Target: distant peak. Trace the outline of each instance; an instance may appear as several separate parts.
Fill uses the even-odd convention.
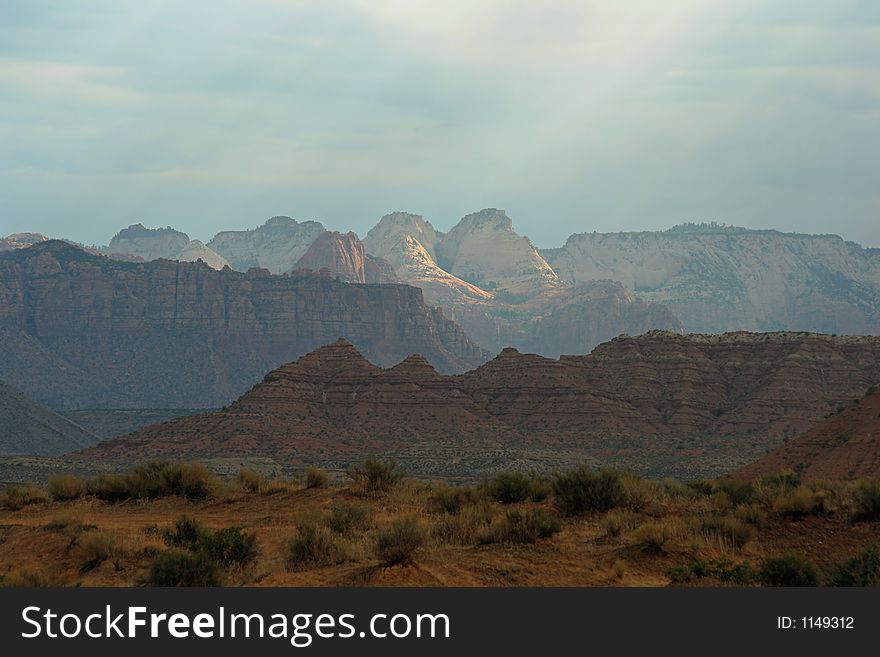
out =
[[[513,231],[512,221],[503,209],[491,208],[487,208],[477,212],[469,214],[462,218],[459,225],[478,227],[488,226],[502,230]]]
[[[520,355],[520,351],[513,347],[504,347],[500,353],[497,358],[504,358],[515,357]]]
[[[294,219],[288,216],[280,215],[278,216],[274,216],[270,218],[266,221],[264,225],[268,227],[287,226],[295,226],[298,222]]]

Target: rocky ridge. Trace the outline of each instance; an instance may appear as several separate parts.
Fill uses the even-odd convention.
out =
[[[112,239],[106,250],[107,255],[114,259],[131,260],[132,256],[147,261],[162,259],[190,262],[201,260],[214,269],[221,269],[230,264],[227,260],[197,240],[191,240],[188,235],[170,227],[154,229],[149,229],[140,224],[135,224],[117,233]]]
[[[577,446],[601,455],[627,445],[649,458],[652,449],[671,438],[689,438],[691,447],[677,454],[682,459],[722,442],[735,451],[740,440],[756,441],[766,451],[786,438],[817,424],[826,412],[861,394],[872,381],[880,381],[880,338],[842,337],[802,333],[696,335],[654,332],[638,337],[623,337],[605,343],[588,355],[551,359],[506,348],[494,359],[460,376],[440,376],[423,358],[413,355],[388,370],[371,365],[348,341],[337,341],[270,372],[259,384],[226,409],[158,425],[99,445],[84,453],[89,458],[153,457],[162,455],[269,454],[293,462],[306,462],[323,454],[361,454],[406,447],[455,443],[466,449],[488,445]]]
[[[290,272],[316,239],[327,230],[317,221],[298,222],[290,217],[278,216],[271,218],[262,225],[254,229],[241,231],[225,231],[217,234],[206,245],[227,259],[233,269],[244,272],[253,267],[263,268],[274,274],[281,274]]]
[[[441,372],[460,372],[484,362],[488,355],[469,340],[462,330],[436,309],[425,305],[420,290],[406,285],[352,285],[314,274],[276,276],[257,268],[246,273],[213,270],[205,264],[157,260],[145,263],[126,263],[92,255],[60,241],[51,241],[0,255],[0,338],[4,347],[0,377],[18,382],[27,396],[56,409],[93,408],[210,408],[223,406],[261,379],[265,372],[340,336],[345,336],[379,364],[391,364],[416,351],[424,354]]]
[[[634,233],[585,233],[572,235],[563,247],[541,251],[563,281],[578,282],[605,279],[616,280],[645,299],[666,305],[681,319],[688,330],[711,332],[731,330],[798,330],[850,334],[880,334],[880,251],[864,248],[833,235],[802,235],[706,224],[681,226],[667,231]]]
[[[732,476],[737,478],[752,479],[786,470],[795,471],[802,480],[880,479],[880,388],[875,386],[865,396],[829,415],[817,425],[755,462],[734,472]]]
[[[80,426],[49,409],[28,399],[11,386],[0,380],[0,454],[27,454],[49,456],[55,456],[91,445],[99,441],[99,437]]]

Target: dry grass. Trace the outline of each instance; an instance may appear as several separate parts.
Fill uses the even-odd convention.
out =
[[[486,496],[478,487],[451,487],[404,479],[383,491],[358,486],[309,488],[245,473],[213,496],[193,498],[178,495],[109,501],[88,494],[64,501],[72,481],[60,478],[53,483],[54,502],[38,487],[18,488],[12,498],[34,500],[0,510],[0,584],[114,586],[150,581],[194,581],[252,585],[381,585],[480,586],[591,585],[660,586],[671,582],[695,585],[707,582],[741,583],[765,561],[794,550],[813,561],[823,582],[872,543],[880,543],[880,522],[870,521],[874,487],[861,482],[823,482],[807,485],[788,479],[733,484],[653,482],[615,472],[597,477],[584,472],[565,491],[585,514],[557,515],[568,509],[551,494],[547,500],[503,504]],[[167,546],[162,536],[184,515],[197,520],[200,532],[219,537],[211,555],[247,554],[247,568],[218,566],[214,555],[205,561],[203,551],[182,540],[180,546]]]

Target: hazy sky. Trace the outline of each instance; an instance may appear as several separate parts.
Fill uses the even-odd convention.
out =
[[[572,232],[659,229],[692,219],[810,232],[833,232],[867,245],[880,247],[880,3],[876,0],[328,0],[316,1],[0,0],[0,234],[29,230],[101,244],[129,223],[177,227],[204,241],[221,229],[254,227],[273,214],[321,220],[330,228],[353,229],[362,235],[387,211],[410,209],[446,230],[465,213],[489,206],[506,208],[518,229],[540,246],[558,245]]]

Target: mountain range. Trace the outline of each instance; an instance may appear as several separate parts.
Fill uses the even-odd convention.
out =
[[[226,408],[147,427],[135,433],[101,443],[85,451],[81,457],[102,460],[187,456],[270,456],[282,462],[308,463],[328,454],[339,456],[400,449],[436,449],[443,445],[457,445],[460,460],[473,448],[538,446],[555,449],[579,449],[598,457],[629,449],[645,460],[661,451],[675,451],[677,460],[692,458],[723,444],[732,453],[750,448],[761,454],[819,423],[825,414],[863,394],[871,383],[880,380],[880,337],[841,337],[804,333],[689,335],[658,331],[637,337],[621,337],[599,346],[591,354],[552,359],[507,348],[492,360],[459,376],[440,375],[421,355],[411,355],[387,370],[370,363],[348,340],[338,340],[268,373],[259,384]]]
[[[228,403],[261,379],[266,372],[342,335],[349,339],[379,364],[391,364],[414,352],[422,353],[442,372],[461,372],[480,364],[490,357],[437,309],[424,304],[421,291],[408,285],[374,285],[346,283],[316,272],[276,275],[254,267],[244,274],[226,267],[218,271],[201,262],[178,262],[162,259],[146,262],[123,262],[92,254],[68,243],[52,240],[0,254],[0,342],[3,346],[0,378],[15,382],[27,396],[54,409],[163,408],[216,408]]]
[[[583,233],[572,235],[561,248],[539,249],[517,232],[505,211],[491,208],[467,215],[445,234],[419,215],[406,212],[388,213],[361,240],[353,233],[329,231],[320,223],[279,216],[252,230],[220,232],[205,244],[171,228],[148,229],[138,223],[119,232],[101,252],[118,259],[195,261],[199,259],[215,269],[229,268],[243,272],[256,266],[278,275],[300,270],[322,271],[343,281],[359,283],[405,283],[420,288],[428,305],[439,307],[481,347],[495,354],[507,346],[552,357],[568,353],[585,353],[600,343],[623,333],[635,335],[654,329],[692,332],[757,331],[807,331],[837,334],[880,334],[880,250],[864,248],[833,235],[810,235],[738,228],[715,224],[685,224],[666,231],[622,233]],[[43,236],[6,237],[7,247],[27,245]]]

